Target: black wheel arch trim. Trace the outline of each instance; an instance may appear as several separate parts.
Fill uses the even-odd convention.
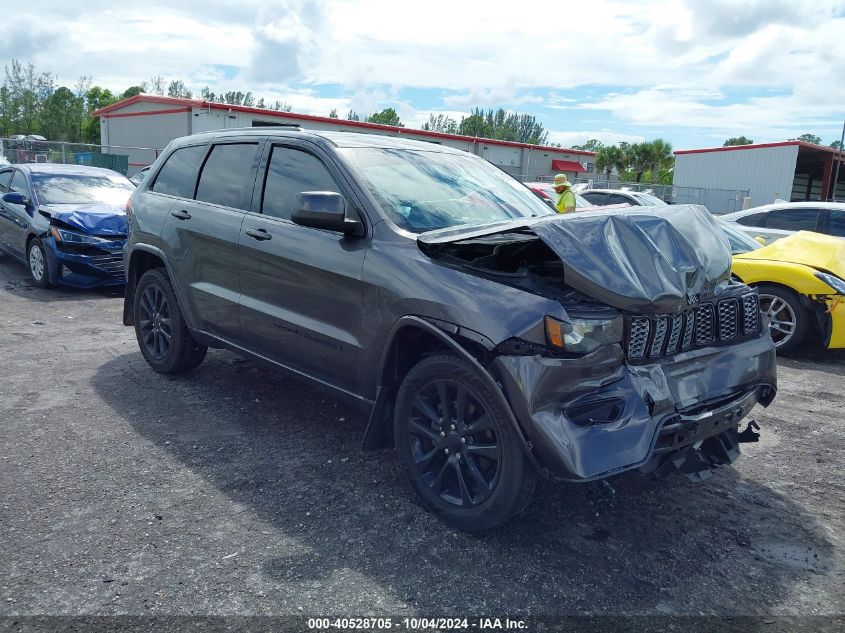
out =
[[[415,327],[435,337],[450,350],[469,363],[476,371],[481,379],[486,383],[501,409],[506,412],[508,421],[515,433],[524,452],[537,471],[546,472],[533,453],[531,444],[528,440],[501,388],[490,372],[481,365],[476,358],[445,331],[441,327],[445,325],[452,334],[459,334],[461,330],[460,326],[433,319],[410,315],[399,318],[392,328],[386,340],[382,353],[379,370],[379,382],[376,392],[376,398],[369,419],[362,443],[362,451],[370,451],[393,447],[391,412],[397,386],[388,384],[385,379],[385,371],[388,364],[388,354],[397,335],[406,327]],[[485,347],[493,348],[493,343],[478,333],[472,333],[479,337],[478,342],[486,341]]]
[[[139,243],[133,245],[126,259],[125,266],[126,286],[124,298],[123,323],[126,327],[134,325],[134,298],[138,280],[136,275],[132,274],[136,253],[141,252],[147,253],[156,257],[163,262],[166,273],[171,280],[172,286],[187,324],[192,327],[193,315],[186,314],[185,309],[186,303],[178,285],[173,282],[174,278],[167,258],[162,250],[152,245],[144,243]]]

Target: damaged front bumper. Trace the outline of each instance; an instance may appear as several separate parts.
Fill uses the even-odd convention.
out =
[[[558,478],[582,481],[599,479],[634,468],[649,472],[670,465],[693,477],[719,464],[732,462],[738,456],[737,425],[758,402],[767,407],[776,394],[776,365],[774,348],[770,336],[762,336],[729,346],[697,349],[646,364],[628,364],[620,345],[608,345],[579,359],[508,355],[496,357],[490,368],[500,384],[540,463]]]

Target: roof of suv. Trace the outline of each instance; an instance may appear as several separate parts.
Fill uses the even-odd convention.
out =
[[[283,138],[306,138],[325,141],[337,147],[364,147],[398,149],[463,154],[467,153],[438,143],[375,134],[297,129],[293,127],[279,127],[237,128],[200,133],[179,139],[179,145],[193,141],[207,141],[219,138],[251,136]]]

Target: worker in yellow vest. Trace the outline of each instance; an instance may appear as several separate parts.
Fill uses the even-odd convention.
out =
[[[566,174],[557,174],[554,178],[553,185],[554,191],[560,196],[555,206],[556,211],[561,214],[571,212],[575,210],[576,204],[575,194],[571,191],[571,184],[568,180]]]

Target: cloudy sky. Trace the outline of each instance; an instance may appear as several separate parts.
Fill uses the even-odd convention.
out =
[[[719,145],[729,136],[745,135],[758,142],[783,140],[804,133],[815,133],[827,144],[839,138],[845,116],[845,2],[824,0],[673,0],[642,2],[592,0],[581,3],[516,1],[502,2],[367,0],[258,0],[183,2],[96,0],[29,0],[4,13],[0,65],[16,59],[53,73],[60,83],[71,85],[82,75],[90,75],[95,83],[118,92],[156,75],[182,80],[195,92],[206,85],[216,92],[238,89],[290,103],[296,112],[325,115],[334,107],[343,114],[351,108],[363,115],[393,106],[407,126],[418,127],[434,112],[459,118],[474,106],[503,108],[534,114],[550,133],[550,141],[570,145],[594,137],[608,143],[665,137],[678,149]]]

